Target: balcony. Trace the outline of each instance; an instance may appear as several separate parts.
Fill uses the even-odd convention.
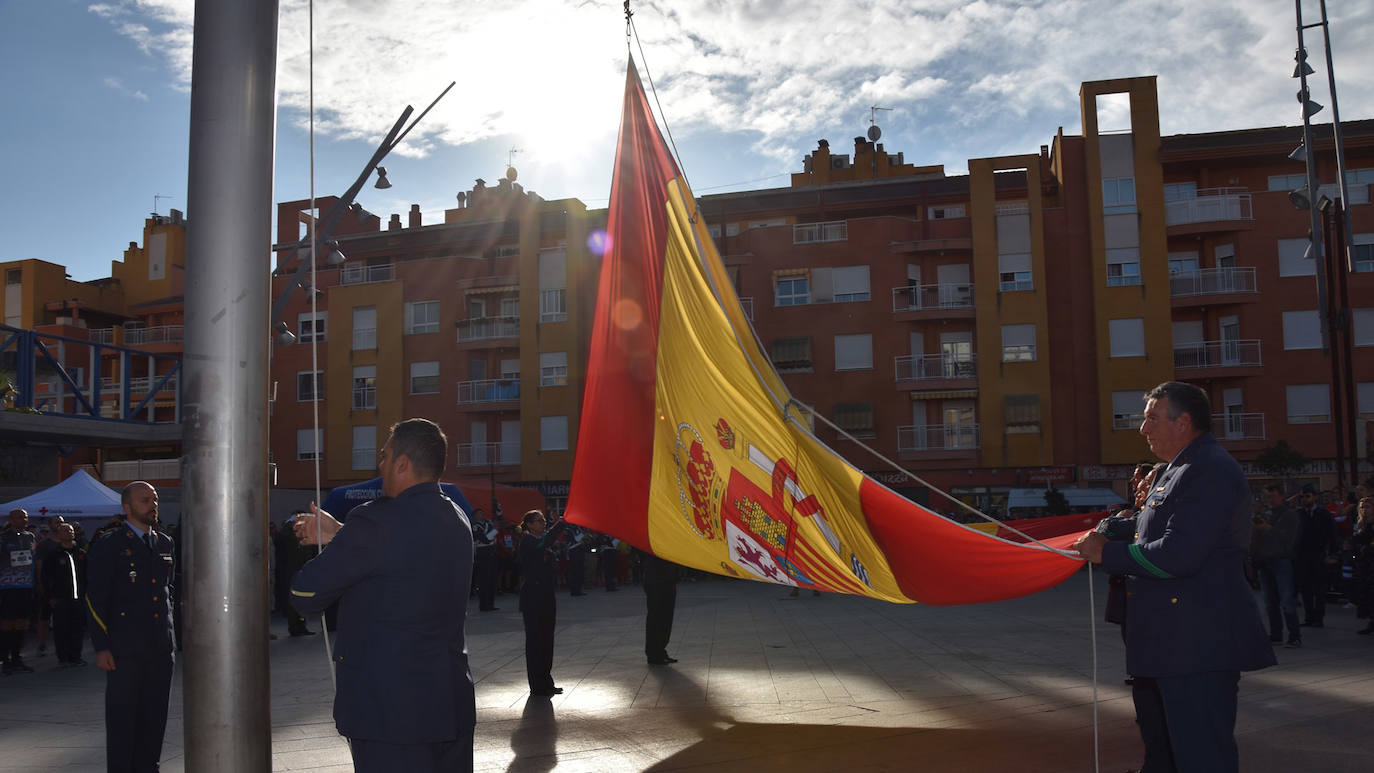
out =
[[[901,459],[976,459],[980,441],[980,424],[947,424],[943,425],[911,425],[898,427],[898,452]]]
[[[491,379],[458,382],[458,404],[507,410],[518,404],[520,396],[520,381],[516,379]]]
[[[88,329],[88,339],[93,343],[114,344],[114,328],[101,328],[97,329]]]
[[[1259,376],[1262,370],[1261,343],[1259,339],[1237,339],[1221,341],[1208,341],[1174,345],[1174,367],[1176,371],[1187,371],[1188,378]]]
[[[457,444],[456,448],[458,457],[456,466],[463,467],[518,466],[520,462],[520,445],[518,441],[503,443],[477,443]]]
[[[911,321],[958,318],[972,319],[974,315],[974,285],[967,283],[948,283],[944,284],[914,285],[892,288],[893,313],[898,321]]]
[[[818,223],[798,224],[793,226],[793,245],[814,243],[847,241],[847,221],[832,221]]]
[[[95,465],[83,465],[78,468],[83,469],[105,482],[115,482],[141,480],[180,480],[180,458],[118,461],[108,461],[103,464],[103,477],[98,475]]]
[[[976,354],[958,354],[907,355],[894,358],[895,382],[899,390],[919,389],[923,390],[934,389],[942,390],[975,388],[977,379]]]
[[[1227,414],[1212,414],[1212,432],[1217,439],[1223,441],[1265,441],[1265,425],[1263,413],[1227,413]]]
[[[356,263],[346,263],[340,268],[339,285],[351,285],[384,282],[393,280],[395,276],[395,269],[394,264],[367,265]]]
[[[126,328],[124,332],[124,345],[131,346],[171,343],[181,343],[184,339],[184,328],[181,324],[164,326],[137,328]]]
[[[519,339],[519,316],[499,316],[497,317],[479,317],[459,320],[457,324],[457,339],[459,343],[466,343],[505,339]]]
[[[1198,190],[1196,197],[1177,199],[1165,203],[1165,216],[1168,236],[1174,236],[1253,228],[1253,213],[1251,195],[1246,188],[1224,187]]]
[[[128,380],[130,393],[138,395],[146,394],[154,383],[163,377],[159,375],[154,377],[133,377]],[[120,387],[120,379],[116,377],[106,377],[101,379],[101,385],[102,395],[111,398],[118,394]],[[173,376],[158,388],[158,394],[175,393],[178,382],[177,376]]]
[[[1255,267],[1228,267],[1226,268],[1196,269],[1172,272],[1170,278],[1170,296],[1173,308],[1182,307],[1236,303],[1253,303],[1259,300]]]

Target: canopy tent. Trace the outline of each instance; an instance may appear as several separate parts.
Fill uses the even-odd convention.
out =
[[[7,513],[16,508],[25,509],[35,525],[45,519],[59,514],[67,521],[83,521],[88,535],[93,528],[122,513],[120,495],[83,470],[78,470],[65,480],[53,486],[33,494],[0,505],[0,512]]]
[[[348,512],[358,505],[382,496],[382,479],[378,477],[368,481],[334,488],[325,498],[322,508],[341,520],[345,519]],[[480,479],[460,479],[456,482],[441,481],[441,489],[467,513],[471,514],[475,507],[490,511],[492,495],[491,482]],[[510,520],[518,520],[518,514],[533,509],[544,510],[546,500],[537,490],[496,484],[496,497],[503,513],[517,513]]]

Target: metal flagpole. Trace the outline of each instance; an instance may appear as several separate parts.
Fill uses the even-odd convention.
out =
[[[190,120],[187,247],[183,497],[185,613],[184,727],[187,769],[201,773],[271,770],[267,558],[268,483],[266,458],[271,222],[278,0],[196,1]]]

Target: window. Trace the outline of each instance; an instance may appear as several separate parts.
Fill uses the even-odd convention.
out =
[[[1318,310],[1299,310],[1282,312],[1283,338],[1285,350],[1304,349],[1321,349],[1321,324]]]
[[[1109,319],[1110,357],[1145,357],[1144,328],[1143,318]]]
[[[376,428],[375,424],[367,426],[353,426],[352,431],[353,441],[351,470],[371,470],[376,468],[378,463],[377,455]]]
[[[811,341],[810,337],[776,338],[772,345],[770,355],[775,368],[779,372],[812,372],[813,368]]]
[[[835,349],[835,367],[836,371],[869,369],[873,368],[872,349],[872,334],[853,334],[851,335],[836,335],[834,339]]]
[[[1198,257],[1196,252],[1181,252],[1179,253],[1169,253],[1168,258],[1168,263],[1169,271],[1171,276],[1182,273],[1198,271],[1199,265]]]
[[[540,356],[540,386],[563,386],[568,383],[567,352],[542,352]]]
[[[834,302],[857,302],[870,300],[869,267],[865,266],[842,267],[832,269],[833,297]]]
[[[502,380],[519,379],[521,370],[520,365],[520,360],[516,358],[511,359],[502,359],[500,362],[499,373]]]
[[[851,402],[849,403],[838,403],[835,407],[835,424],[851,436],[858,438],[876,438],[873,402]]]
[[[567,316],[566,301],[566,252],[564,248],[542,250],[539,255],[538,268],[538,275],[540,295],[540,323],[565,321]]]
[[[944,219],[962,218],[966,216],[965,211],[965,205],[961,204],[956,205],[934,206],[928,208],[928,217],[933,220]]]
[[[1197,194],[1197,186],[1196,182],[1186,182],[1184,183],[1172,183],[1163,185],[1164,200],[1167,202],[1195,198]]]
[[[1138,430],[1143,421],[1145,401],[1143,396],[1145,389],[1126,391],[1116,391],[1112,392],[1113,430]]]
[[[372,365],[354,366],[352,377],[352,410],[372,410],[376,408],[376,367]]]
[[[439,332],[439,301],[423,301],[405,303],[406,325],[406,334],[418,334]]]
[[[322,447],[322,429],[298,429],[297,434],[297,460],[306,461],[319,459]]]
[[[540,290],[540,323],[565,321],[567,317],[566,294],[566,289],[555,289],[551,290]]]
[[[540,418],[540,429],[541,451],[549,451],[568,450],[569,446],[568,437],[568,416],[545,416]]]
[[[1357,272],[1374,272],[1374,233],[1358,233],[1353,235],[1351,249],[1352,271]]]
[[[1118,286],[1137,285],[1141,284],[1139,249],[1133,248],[1108,249],[1106,253],[1107,271],[1107,286]]]
[[[1353,345],[1359,347],[1374,346],[1374,308],[1356,308],[1352,310]]]
[[[353,350],[367,350],[376,349],[376,307],[364,307],[353,309]]]
[[[1310,243],[1307,238],[1278,239],[1279,274],[1281,277],[1302,276],[1315,276],[1315,261],[1305,256]]]
[[[6,270],[6,286],[22,284],[22,268],[12,268]]]
[[[1034,324],[1002,325],[1002,362],[1028,362],[1037,360],[1035,339],[1036,333]]]
[[[1291,424],[1318,423],[1326,423],[1330,421],[1329,386],[1325,384],[1309,384],[1305,385],[1290,385],[1286,387],[1288,421]]]
[[[1104,214],[1118,214],[1136,212],[1136,200],[1134,184],[1134,178],[1128,177],[1104,178],[1103,183],[1103,200]]]
[[[323,342],[326,340],[328,311],[319,311],[314,313],[306,312],[298,314],[298,322],[297,341],[301,343],[309,343],[313,341]]]
[[[1028,395],[1009,395],[1005,397],[1005,434],[1038,434],[1041,430],[1040,424],[1039,395],[1030,394]]]
[[[469,297],[467,302],[468,304],[468,317],[472,319],[486,318],[486,303],[484,298]]]
[[[784,306],[805,305],[810,303],[810,295],[809,278],[805,275],[794,275],[796,276],[781,277],[777,279],[775,287],[775,306]]]
[[[1034,289],[1031,267],[1031,253],[1012,253],[998,255],[1000,284],[999,288],[1002,292],[1019,291],[1029,291]]]
[[[519,316],[519,299],[518,298],[505,298],[501,299],[500,306],[501,316],[505,317],[516,318]]]
[[[414,395],[431,394],[438,394],[440,390],[439,372],[439,361],[427,361],[425,362],[413,362],[410,366],[410,393]]]
[[[323,371],[297,371],[297,400],[301,402],[310,402],[316,400],[323,399],[324,392]]]
[[[1304,187],[1307,181],[1305,173],[1296,173],[1298,174],[1278,175],[1272,175],[1268,177],[1268,190],[1287,192],[1295,189]]]
[[[1359,418],[1366,419],[1374,419],[1374,382],[1361,382],[1357,384],[1357,411]]]

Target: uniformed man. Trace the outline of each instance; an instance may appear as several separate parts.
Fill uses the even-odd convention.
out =
[[[562,693],[564,689],[556,686],[551,674],[556,618],[555,580],[550,549],[567,523],[561,519],[550,527],[543,512],[532,510],[525,514],[522,523],[524,534],[519,545],[519,558],[522,580],[520,592],[520,607],[524,624],[527,673],[531,696],[549,697]]]
[[[35,569],[36,537],[29,528],[27,511],[17,508],[9,512],[6,528],[0,532],[0,653],[3,657],[3,674],[7,676],[14,673],[31,673],[32,669],[21,658],[25,635],[36,606]]]
[[[165,730],[173,669],[173,629],[169,597],[174,561],[172,539],[158,532],[158,495],[153,485],[137,480],[122,489],[123,525],[106,533],[89,548],[87,559],[87,609],[96,665],[107,672],[106,698],[107,768],[111,773],[158,771]]]
[[[474,546],[474,563],[473,580],[478,590],[480,611],[496,611],[495,601],[497,572],[496,539],[498,532],[494,525],[484,517],[484,510],[477,508],[473,512],[472,531]]]

